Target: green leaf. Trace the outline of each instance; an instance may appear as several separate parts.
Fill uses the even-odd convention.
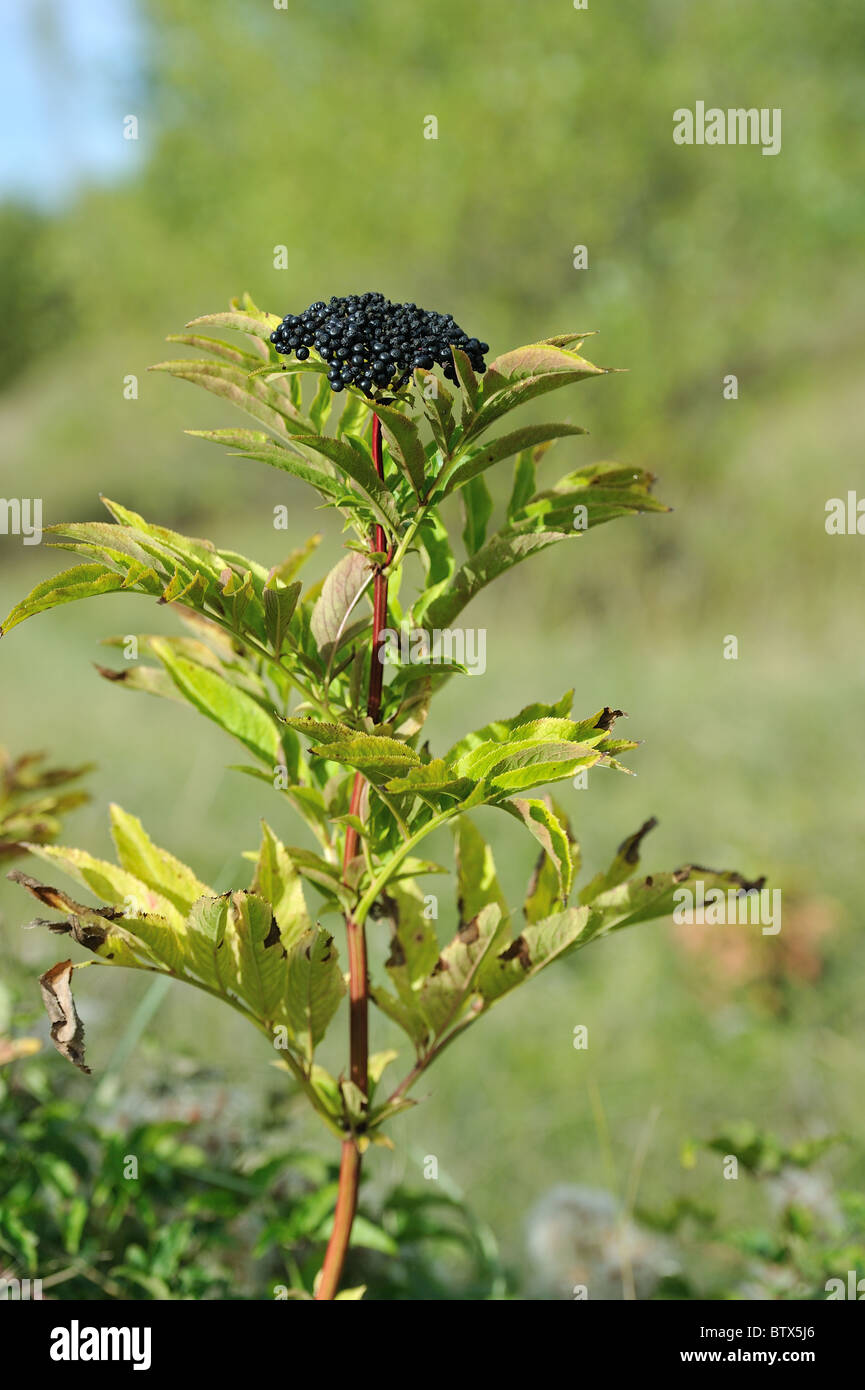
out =
[[[288,951],[310,927],[300,874],[286,848],[266,823],[262,820],[262,840],[251,891],[270,904],[279,929],[281,943]]]
[[[417,538],[426,572],[424,591],[425,600],[428,604],[449,588],[456,566],[447,529],[436,511],[430,510],[417,532]]]
[[[399,1052],[393,1049],[388,1049],[370,1055],[368,1063],[368,1075],[372,1087],[377,1086],[388,1066],[399,1058]]]
[[[138,819],[127,813],[114,803],[110,807],[112,835],[122,867],[162,897],[168,900],[185,916],[197,899],[203,896],[213,896],[213,890],[198,879],[191,869],[165,850],[154,845]]]
[[[385,782],[396,774],[420,763],[419,755],[404,743],[382,736],[357,733],[345,740],[311,748],[311,752],[361,772],[371,781],[377,784]]]
[[[597,329],[584,332],[556,335],[540,340],[540,345],[568,348],[578,352],[585,339],[597,335]]]
[[[420,399],[436,443],[445,459],[449,456],[449,440],[455,428],[453,412],[454,397],[434,373],[423,369],[415,369],[414,378],[420,394]]]
[[[82,564],[69,569],[37,585],[26,598],[12,609],[0,628],[0,635],[5,635],[13,628],[31,616],[68,602],[121,590],[125,587],[125,576],[107,569],[103,564]]]
[[[392,457],[418,497],[423,497],[426,460],[425,450],[415,422],[397,409],[376,404],[375,413],[379,418]]]
[[[68,935],[106,963],[166,973],[218,995],[249,1016],[270,1037],[278,1026],[285,1029],[288,1045],[308,1073],[314,1047],[320,1040],[345,988],[332,940],[320,928],[309,925],[298,875],[290,857],[266,826],[253,888],[269,891],[271,900],[257,891],[197,896],[187,915],[177,906],[202,886],[185,866],[153,846],[136,821],[120,812],[114,816],[115,832],[125,857],[141,865],[141,872],[158,883],[165,895],[123,868],[96,859],[81,851],[56,847],[27,846],[42,857],[61,866],[110,906],[91,908],[23,873],[10,875],[46,906],[67,916],[64,921],[33,923]],[[62,962],[43,977],[43,993],[53,1024],[52,1035],[60,1051],[78,1064],[83,1063],[82,1032],[68,986],[72,962]],[[325,1117],[328,1111],[311,1082],[306,1088]]]
[[[130,559],[144,569],[151,563],[151,556],[143,546],[147,539],[146,535],[140,534],[134,526],[127,523],[119,526],[103,521],[78,523],[59,523],[45,529],[47,534],[67,537],[77,544],[70,546],[56,546],[100,557],[115,568],[128,570]],[[163,566],[163,573],[170,574],[174,566],[169,563],[168,567]]]
[[[166,334],[166,341],[173,342],[192,347],[204,352],[210,352],[249,371],[256,368],[263,359],[267,360],[269,356],[268,348],[260,338],[254,337],[250,343],[250,351],[246,351],[227,341],[198,334]]]
[[[483,379],[482,393],[476,414],[469,424],[464,441],[477,436],[495,421],[518,406],[548,391],[594,376],[605,375],[609,369],[598,368],[575,353],[551,344],[538,343],[519,348],[504,354],[492,362]]]
[[[625,839],[621,844],[611,865],[606,871],[599,872],[580,892],[579,901],[584,904],[591,903],[595,898],[631,878],[640,861],[640,849],[643,839],[657,824],[657,818],[653,817],[643,823],[639,830]]]
[[[155,653],[184,697],[201,712],[239,740],[268,767],[274,767],[282,762],[282,749],[278,729],[271,716],[249,695],[215,672],[176,655],[168,643],[157,639],[151,644]]]
[[[516,939],[505,949],[493,957],[487,957],[478,979],[478,988],[487,1007],[515,987],[536,975],[555,960],[563,957],[578,945],[589,918],[589,908],[572,908],[541,921],[527,925]]]
[[[463,485],[461,493],[464,515],[464,526],[462,537],[467,552],[471,557],[480,550],[485,541],[488,523],[493,510],[493,502],[484,479],[479,476],[474,476]]]
[[[90,891],[105,904],[122,908],[129,913],[164,917],[175,930],[183,931],[183,914],[166,895],[151,887],[136,875],[108,861],[99,859],[80,849],[51,845],[36,845],[31,843],[26,846],[31,853],[48,862],[60,865],[67,875]],[[66,904],[64,908],[83,920],[88,909]],[[64,896],[57,890],[51,890],[58,898],[58,910],[65,910],[59,900]]]
[[[463,414],[464,421],[470,418],[478,408],[481,394],[478,379],[472,367],[468,355],[458,348],[452,346],[451,350],[456,374],[465,399]]]
[[[296,922],[290,921],[285,939],[270,904],[256,894],[239,891],[219,897],[198,900],[188,919],[189,969],[206,987],[239,1004],[254,1018],[264,1032],[273,1035],[280,1026],[286,1029],[292,1045],[308,1065],[345,989],[332,940],[319,928],[305,927],[298,935]]]
[[[284,438],[307,430],[308,423],[286,393],[260,376],[254,376],[232,363],[207,360],[179,359],[152,365],[148,370],[163,372],[201,387],[236,406],[264,424],[280,437]]]
[[[566,903],[572,886],[574,869],[571,851],[568,825],[545,800],[513,798],[499,803],[501,807],[521,820],[540,845],[554,868],[558,882],[558,898],[561,903]]]
[[[523,905],[523,913],[527,923],[533,924],[553,914],[562,903],[561,892],[557,870],[550,856],[542,851],[536,861],[527,889]],[[503,802],[499,805],[507,808],[508,802]]]
[[[234,450],[240,456],[266,463],[290,474],[311,485],[323,496],[332,502],[338,499],[345,490],[338,479],[319,465],[285,444],[281,444],[261,432],[235,429],[215,429],[211,430],[186,430],[186,434],[221,444]]]
[[[405,969],[407,981],[414,986],[429,974],[438,959],[438,944],[433,921],[425,915],[425,899],[417,884],[410,880],[405,880],[388,888],[384,901],[393,932],[389,968],[399,966]]]
[[[286,585],[280,583],[272,577],[263,590],[263,598],[265,614],[265,629],[268,640],[274,653],[277,657],[281,655],[289,629],[289,625],[297,604],[302,588],[301,580]]]
[[[323,745],[334,742],[339,742],[352,737],[355,732],[349,725],[335,721],[327,722],[318,720],[306,715],[296,715],[283,718],[283,722],[295,731],[304,735],[312,742]]]
[[[672,872],[650,874],[643,878],[622,883],[594,898],[588,906],[590,913],[585,939],[592,939],[637,923],[671,915],[676,905],[675,892],[699,881],[703,882],[706,893],[712,890],[742,892],[762,886],[762,879],[752,884],[735,871],[717,871],[696,865],[690,865]]]
[[[326,723],[302,716],[288,717],[284,722],[300,733],[304,734],[313,742],[312,753],[363,772],[371,780],[378,783],[421,763],[419,755],[406,744],[382,735],[359,733],[342,724]]]
[[[76,902],[63,892],[17,870],[13,870],[7,876],[28,891],[43,904],[58,912],[67,914],[65,921],[56,922],[37,919],[31,926],[47,926],[53,933],[70,935],[76,942],[111,964],[143,969],[159,968],[161,962],[136,935],[127,929],[125,912],[118,907],[92,908]],[[164,920],[161,927],[166,936],[172,936],[167,924]],[[146,892],[143,885],[135,884],[140,897]],[[75,876],[67,864],[62,865],[71,876]],[[27,847],[37,852],[32,844]],[[71,855],[81,851],[69,851]]]
[[[357,601],[372,577],[368,557],[350,550],[327,575],[311,615],[310,628],[324,662],[328,662],[347,638],[368,625],[368,618],[364,615],[347,627],[351,614],[356,611]]]
[[[610,762],[600,750],[585,744],[562,741],[557,743],[541,743],[504,757],[486,772],[486,780],[495,790],[509,792],[527,790],[553,782],[571,778],[582,768],[589,768],[599,763],[616,766],[621,771],[629,770]]]
[[[527,922],[533,924],[553,914],[562,904],[561,885],[558,868],[546,850],[542,850],[536,862],[527,890],[523,906],[523,912]],[[581,859],[580,848],[574,838],[568,818],[564,811],[551,798],[551,806],[565,832],[568,842],[573,878],[579,870]],[[503,808],[508,810],[508,802],[500,802]]]
[[[573,700],[574,690],[569,690],[554,704],[534,703],[526,706],[516,715],[507,719],[494,721],[465,736],[450,748],[446,756],[446,760],[449,766],[453,766],[466,753],[479,746],[493,741],[503,743],[509,740],[514,730],[543,719],[566,719],[570,716]]]
[[[395,793],[415,792],[422,797],[432,793],[446,795],[448,800],[462,802],[469,796],[475,784],[469,779],[455,777],[443,759],[435,759],[431,762],[411,767],[404,775],[393,778],[386,783],[386,790]]]
[[[128,690],[134,690],[173,700],[180,704],[185,704],[184,698],[166,672],[147,665],[133,665],[117,670],[95,664],[96,671],[104,679]]]
[[[477,984],[478,972],[498,936],[500,921],[500,909],[492,902],[475,918],[461,927],[454,938],[444,950],[435,969],[424,982],[419,993],[419,1005],[434,1037],[439,1040],[460,1019]]]
[[[335,1119],[339,1119],[342,1115],[343,1108],[342,1095],[336,1080],[325,1068],[314,1062],[309,1070],[309,1080],[324,1110]]]
[[[309,417],[316,432],[321,433],[331,412],[333,405],[333,394],[326,376],[322,374],[317,391],[310,408]]]
[[[396,1241],[381,1227],[362,1215],[356,1215],[352,1224],[350,1246],[372,1249],[386,1255],[395,1256],[400,1253]],[[355,1299],[361,1299],[367,1286],[359,1286],[348,1291],[348,1297]],[[327,1224],[332,1228],[332,1221]]]
[[[357,391],[348,391],[346,402],[339,419],[337,429],[338,438],[350,435],[361,440],[368,427],[370,410],[368,402]]]
[[[229,328],[257,338],[269,346],[271,332],[280,324],[278,316],[260,311],[255,315],[231,310],[197,317],[186,324],[187,328],[211,327],[216,328]]]
[[[254,894],[236,892],[220,900],[225,906],[224,928],[218,952],[213,955],[223,992],[227,995],[236,994],[268,1033],[282,1020],[286,988],[290,986],[290,972],[286,954],[286,945],[279,930],[274,930],[274,919],[270,903]]]
[[[448,628],[456,617],[481,589],[530,555],[570,538],[569,533],[539,531],[524,533],[500,533],[494,536],[456,571],[447,590],[432,601],[421,599],[415,610],[416,618],[427,628]]]
[[[289,585],[306,561],[319,546],[323,538],[320,532],[311,536],[301,547],[291,552],[287,558],[280,564],[274,567],[270,574],[268,582]]]
[[[528,522],[539,528],[585,531],[621,516],[648,513],[668,512],[670,508],[651,495],[650,490],[653,475],[631,474],[638,479],[627,486],[619,484],[608,486],[581,480],[577,486],[573,486],[573,474],[562,480],[554,488],[535,494],[523,506],[513,529],[518,531],[524,529]]]
[[[307,1059],[311,1060],[315,1048],[323,1037],[345,991],[345,985],[338,964],[337,952],[332,938],[317,926],[305,932],[292,947],[288,959],[288,975],[285,1007],[296,1041]]]
[[[492,850],[471,820],[463,815],[458,818],[454,825],[457,878],[457,899],[460,927],[467,926],[487,905],[494,904],[498,910],[500,919],[499,932],[506,931],[509,918],[507,904],[498,881]]]
[[[371,1001],[383,1013],[400,1027],[411,1040],[420,1055],[429,1038],[429,1026],[420,1011],[420,1007],[414,999],[392,994],[381,985],[375,985],[370,992]]]
[[[295,437],[294,442],[321,454],[334,463],[342,475],[353,484],[354,490],[365,502],[388,533],[392,536],[399,530],[400,520],[393,497],[376,472],[370,456],[360,442],[351,436],[341,439],[324,436],[302,434]]]
[[[221,586],[223,605],[231,625],[237,631],[243,631],[245,626],[244,621],[247,611],[256,598],[251,570],[241,575],[234,570],[225,571],[222,577],[224,581]]]
[[[506,515],[509,523],[521,512],[536,490],[536,463],[533,450],[527,450],[517,455],[514,467],[513,484],[507,507]]]
[[[586,434],[585,428],[564,423],[552,424],[530,425],[498,438],[474,450],[453,470],[443,491],[444,496],[449,495],[501,460],[561,437]]]
[[[606,730],[599,728],[585,730],[584,726],[568,718],[542,717],[511,728],[505,742],[497,737],[476,744],[452,762],[452,770],[457,775],[478,779],[496,774],[501,770],[520,767],[536,762],[567,760],[591,751],[604,740]]]

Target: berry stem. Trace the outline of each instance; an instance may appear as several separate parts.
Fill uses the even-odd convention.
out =
[[[361,1154],[354,1136],[343,1141],[334,1224],[315,1293],[316,1300],[333,1300],[339,1286],[357,1205],[361,1168]],[[364,1096],[368,1096],[368,1031],[369,989],[364,918],[349,912],[346,922],[349,971],[350,1037],[350,1078]],[[390,555],[383,561],[374,561],[375,568],[367,714],[374,724],[379,722],[382,694],[383,668],[379,655],[382,645],[382,633],[387,624],[387,600],[388,582],[385,570]],[[347,881],[349,867],[358,850],[358,831],[350,824],[346,829],[343,858],[343,882]],[[372,458],[378,477],[383,478],[381,427],[380,418],[374,412],[372,424]],[[359,771],[354,778],[350,803],[350,815],[360,815],[365,780]],[[386,540],[383,528],[376,524],[371,543],[372,554],[385,554]]]

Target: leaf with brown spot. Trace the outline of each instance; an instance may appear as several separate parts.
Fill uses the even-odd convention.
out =
[[[400,996],[392,994],[381,986],[376,984],[370,991],[370,999],[378,1009],[405,1031],[413,1043],[420,1057],[429,1040],[429,1026],[421,1014],[414,998],[406,1001]]]
[[[435,969],[439,950],[434,922],[424,915],[425,903],[421,890],[411,878],[391,886],[381,900],[382,915],[391,922],[392,934],[386,968],[399,1002],[388,1009],[389,995],[382,992],[385,1003],[383,1010],[395,1018],[416,1042],[426,1034],[427,1029],[419,1009],[418,992],[423,980]]]
[[[482,969],[499,938],[501,923],[501,913],[497,903],[488,903],[473,921],[464,925],[444,950],[434,970],[424,982],[419,992],[419,1007],[434,1037],[439,1038],[460,1018],[477,987]]]
[[[290,1026],[298,1047],[310,1063],[315,1049],[321,1040],[346,990],[332,937],[317,926],[306,931],[288,953],[286,987],[282,1002],[283,1016]]]
[[[532,964],[531,955],[526,939],[521,933],[506,950],[500,953],[498,959],[503,962],[508,962],[512,960],[518,960],[521,967],[525,970],[529,970]]]
[[[572,886],[575,869],[572,847],[574,841],[567,818],[549,798],[515,798],[499,803],[502,808],[519,819],[542,847],[543,853],[541,864],[535,875],[535,894],[543,880],[543,862],[548,863],[555,877],[555,887],[549,907],[566,905]],[[548,914],[535,911],[528,897],[523,909],[530,921]]]
[[[262,840],[251,891],[269,903],[277,923],[283,947],[287,950],[308,929],[310,924],[299,870],[291,855],[266,822],[262,821]]]
[[[589,908],[581,907],[567,910],[526,926],[518,937],[505,949],[492,958],[486,959],[478,978],[478,987],[486,1008],[516,986],[533,977],[555,960],[565,955],[582,943],[581,938],[589,918]]]
[[[600,714],[594,727],[607,731],[612,728],[617,718],[622,717],[627,717],[621,709],[612,710],[608,705]]]
[[[460,928],[457,933],[457,939],[465,946],[469,946],[475,943],[479,939],[480,933],[477,920],[476,918]]]
[[[90,1074],[91,1068],[85,1064],[84,1027],[77,1013],[71,989],[73,962],[68,960],[57,963],[42,975],[39,981],[43,1000],[50,1023],[50,1036],[58,1052],[84,1073]]]
[[[275,917],[272,917],[270,929],[262,944],[265,949],[274,946],[280,946],[283,957],[287,954],[284,948],[282,948],[279,927]]]
[[[80,904],[66,894],[19,871],[11,871],[8,877],[27,889],[38,901],[68,915],[60,921],[37,919],[27,925],[32,928],[44,927],[56,934],[69,934],[76,942],[100,957],[114,964],[137,968],[159,968],[159,963],[153,956],[146,943],[136,938],[136,933],[121,925],[125,918],[124,910],[115,907],[93,908]]]
[[[95,922],[97,931],[101,931],[104,940],[104,928],[101,923],[115,920],[123,917],[123,909],[116,907],[94,908],[78,903],[61,890],[44,884],[19,870],[11,870],[7,876],[8,880],[18,883],[25,888],[44,905],[61,912],[67,912],[84,922]]]
[[[579,896],[580,903],[590,904],[600,895],[608,892],[631,877],[634,869],[640,862],[640,850],[643,839],[658,823],[654,816],[642,823],[640,828],[621,843],[614,859],[608,869],[600,872],[584,887]]]
[[[590,903],[590,917],[585,936],[587,940],[645,921],[661,918],[670,915],[676,906],[674,894],[679,886],[701,880],[707,893],[712,889],[718,889],[725,893],[731,890],[743,892],[762,887],[766,879],[749,880],[736,871],[716,871],[700,865],[688,865],[672,872],[653,873],[643,878],[624,882],[597,896]]]
[[[492,903],[499,909],[501,923],[500,932],[506,930],[509,918],[508,906],[500,885],[491,848],[470,818],[462,814],[457,820],[454,827],[457,874],[457,895],[459,919],[461,925],[471,922],[483,908]]]

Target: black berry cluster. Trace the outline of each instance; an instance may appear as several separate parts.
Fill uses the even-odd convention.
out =
[[[456,346],[467,355],[475,372],[485,372],[484,354],[489,350],[488,344],[467,336],[451,316],[422,309],[412,303],[394,304],[378,292],[332,298],[327,306],[319,300],[299,315],[287,314],[270,338],[278,353],[288,356],[293,352],[300,361],[306,360],[313,348],[330,366],[327,379],[336,393],[351,383],[372,398],[378,390],[397,390],[409,380],[415,368],[431,369],[438,363],[449,380],[457,380],[451,348]]]

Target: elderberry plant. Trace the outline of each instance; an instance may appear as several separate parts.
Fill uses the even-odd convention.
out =
[[[262,428],[189,431],[303,480],[345,521],[346,552],[335,568],[306,587],[297,576],[315,549],[316,538],[271,570],[231,550],[155,525],[116,502],[103,499],[113,521],[53,525],[54,544],[76,554],[76,565],[36,587],[6,618],[4,633],[38,612],[93,595],[127,590],[173,607],[185,632],[178,636],[139,635],[140,662],[99,672],[120,687],[189,704],[240,743],[248,759],[239,770],[259,779],[303,820],[317,849],[286,845],[265,821],[249,882],[221,895],[150,838],[137,818],[112,806],[116,865],[76,849],[30,842],[28,849],[82,886],[98,904],[85,904],[19,870],[10,875],[59,916],[41,924],[91,953],[91,961],[60,960],[40,980],[58,1051],[86,1072],[83,1031],[71,991],[73,972],[92,962],[166,974],[224,1000],[261,1031],[342,1148],[339,1189],[329,1244],[314,1297],[359,1297],[339,1285],[356,1206],[361,1160],[370,1144],[390,1144],[384,1127],[412,1102],[410,1088],[440,1054],[505,996],[561,957],[626,926],[668,914],[676,887],[698,877],[714,887],[748,889],[739,875],[692,866],[646,876],[637,870],[648,823],[622,843],[611,864],[575,890],[581,855],[564,810],[547,796],[529,794],[595,766],[627,771],[620,759],[638,745],[612,732],[621,711],[611,707],[574,717],[571,694],[499,717],[442,749],[427,721],[432,697],[465,667],[437,661],[428,641],[385,671],[385,630],[407,629],[424,637],[451,625],[478,591],[533,554],[620,516],[668,509],[652,497],[650,473],[607,462],[578,466],[549,486],[535,474],[552,441],[585,433],[569,423],[530,424],[495,432],[510,413],[539,396],[606,373],[579,354],[585,334],[565,334],[504,353],[484,369],[487,344],[465,335],[452,319],[368,294],[323,302],[281,320],[244,297],[169,339],[203,353],[156,366],[242,407]],[[524,826],[540,851],[520,915],[508,909],[489,848],[469,813],[489,805]],[[442,869],[422,856],[424,840],[443,825],[454,831],[458,928],[450,942],[440,944],[420,884]],[[398,1052],[368,1053],[369,1006],[395,1022],[407,1037],[412,1057],[394,1086],[382,1083]],[[334,1077],[316,1059],[317,1048],[348,993],[349,1069]],[[512,458],[513,482],[502,525],[490,533],[493,502],[483,475]],[[388,935],[390,953],[379,975],[369,978],[366,930]],[[463,559],[452,531],[449,500],[460,495]],[[330,917],[345,922],[345,965]],[[234,331],[231,342],[208,331]]]

